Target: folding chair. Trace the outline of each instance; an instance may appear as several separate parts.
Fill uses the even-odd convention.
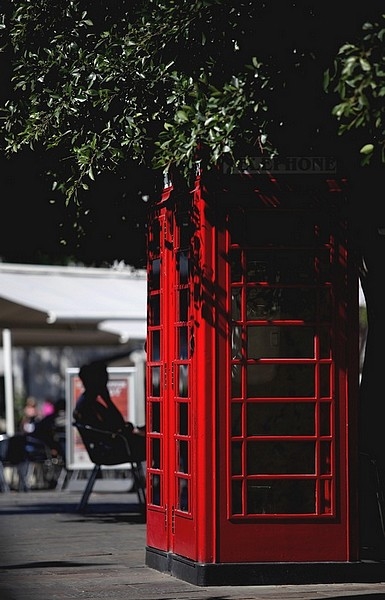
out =
[[[57,458],[52,455],[51,448],[42,440],[30,434],[25,436],[25,454],[28,465],[26,476],[29,488],[31,485],[36,489],[53,489],[56,487],[57,475]]]
[[[78,512],[84,512],[96,480],[101,470],[102,466],[109,466],[127,463],[131,463],[131,470],[134,480],[134,484],[138,499],[141,512],[145,512],[146,501],[145,488],[145,477],[142,462],[145,461],[145,456],[135,456],[126,437],[122,434],[95,428],[75,421],[73,424],[77,429],[91,461],[94,463],[94,467],[89,478],[80,502],[77,508]]]

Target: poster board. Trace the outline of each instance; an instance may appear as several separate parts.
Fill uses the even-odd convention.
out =
[[[87,452],[83,444],[77,429],[72,425],[73,419],[72,415],[77,399],[84,390],[83,385],[78,375],[80,368],[68,368],[66,371],[66,461],[67,469],[72,470],[92,470],[94,465],[90,460]],[[136,409],[134,396],[136,367],[108,367],[107,369],[109,378],[108,387],[110,394],[112,400],[122,414],[125,421],[130,421],[136,424]],[[130,468],[129,464],[125,465],[120,465],[120,468]]]

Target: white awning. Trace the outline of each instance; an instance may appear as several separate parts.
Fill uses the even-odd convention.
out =
[[[137,271],[130,269],[106,269],[79,267],[64,267],[0,264],[0,328],[12,330],[12,345],[45,346],[111,344],[127,343],[129,339],[144,340],[146,336],[147,279],[145,271]]]
[[[133,319],[131,320],[107,320],[100,323],[99,322],[98,329],[102,332],[118,335],[122,344],[127,343],[131,339],[146,339],[146,321]]]
[[[147,279],[145,271],[137,271],[127,267],[106,269],[81,267],[38,266],[0,263],[0,327],[2,334],[7,434],[12,435],[14,431],[12,375],[12,347],[19,346],[118,346],[129,343],[131,349],[143,349],[146,336],[147,312]]]

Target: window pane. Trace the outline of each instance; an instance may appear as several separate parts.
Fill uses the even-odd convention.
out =
[[[329,436],[331,432],[331,426],[330,421],[331,415],[330,411],[331,407],[330,403],[322,402],[320,405],[320,436]]]
[[[331,368],[330,364],[320,364],[320,383],[321,397],[326,398],[331,397],[331,383],[330,378]]]
[[[178,327],[178,331],[179,351],[179,359],[183,360],[188,358],[188,327],[186,326],[181,326],[183,327]]]
[[[271,512],[271,494],[272,486],[267,484],[260,483],[255,481],[248,481],[247,486],[247,513],[264,514]]]
[[[188,409],[188,403],[186,402],[180,402],[178,403],[179,409],[179,429],[178,433],[181,435],[188,435],[188,426],[189,428],[188,418],[189,414]]]
[[[248,442],[247,447],[247,471],[248,475],[255,474],[314,474],[315,470],[315,446],[314,442],[308,441],[265,441],[263,442]]]
[[[188,253],[182,251],[177,253],[177,270],[179,274],[179,284],[188,284],[189,268],[189,264]]]
[[[315,388],[314,365],[263,365],[258,364],[247,366],[247,393],[248,397],[311,397],[315,397]]]
[[[158,438],[151,438],[150,441],[150,447],[151,451],[150,453],[152,460],[152,468],[156,469],[160,469],[161,467],[160,441],[160,439]]]
[[[241,281],[242,272],[241,259],[241,254],[239,250],[233,250],[230,252],[231,270],[231,278],[233,282],[237,282]]]
[[[247,436],[262,435],[314,435],[315,431],[315,404],[308,402],[287,402],[283,403],[279,402],[249,402],[247,405]]]
[[[242,393],[241,378],[241,366],[239,365],[233,365],[232,368],[231,392],[231,394],[232,398],[237,398],[241,397]]]
[[[185,440],[180,440],[178,441],[179,451],[178,470],[182,473],[187,473],[189,472],[188,463],[188,442]]]
[[[248,359],[271,358],[279,357],[282,358],[314,358],[314,340],[315,332],[313,327],[299,327],[291,326],[287,327],[267,326],[262,325],[247,327]]]
[[[242,482],[238,480],[236,480],[232,482],[232,514],[241,514],[242,512]]]
[[[151,410],[151,431],[154,432],[160,432],[161,430],[160,406],[160,402],[156,402],[152,401],[150,404]]]
[[[189,290],[187,289],[183,289],[179,291],[179,321],[183,322],[188,321],[188,317],[189,295]]]
[[[179,396],[182,397],[188,397],[188,365],[179,365],[178,369],[179,375],[178,382],[179,380]]]
[[[231,446],[231,461],[232,475],[240,475],[242,472],[242,442],[233,442]]]
[[[160,324],[160,297],[158,294],[150,297],[149,308],[149,324],[153,326],[161,325]]]
[[[315,480],[258,480],[258,482],[252,481],[248,482],[247,495],[247,514],[314,514],[316,510],[315,501]]]
[[[237,403],[233,402],[231,406],[231,432],[233,436],[237,436],[241,435],[242,431],[242,404],[238,402]]]
[[[151,494],[150,501],[153,505],[160,506],[161,504],[161,479],[159,475],[157,474],[151,473],[150,476],[150,488]]]
[[[150,274],[149,281],[151,291],[155,290],[159,290],[160,288],[160,259],[158,258],[151,261],[150,266]]]
[[[150,372],[151,370],[151,395],[154,397],[160,397],[161,393],[160,386],[160,367],[151,367]]]
[[[178,478],[178,505],[177,507],[179,510],[187,512],[188,511],[189,489],[189,480],[182,478]]]

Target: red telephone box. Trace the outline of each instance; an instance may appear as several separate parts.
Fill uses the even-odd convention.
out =
[[[349,231],[346,215],[347,198],[342,182],[323,180],[311,188],[308,181],[284,182],[269,178],[239,179],[233,177],[219,187],[198,181],[190,194],[166,186],[161,200],[151,213],[148,240],[149,264],[147,366],[147,565],[199,585],[288,583],[357,580],[358,551],[356,424],[358,377],[358,350],[357,281],[349,253]]]

